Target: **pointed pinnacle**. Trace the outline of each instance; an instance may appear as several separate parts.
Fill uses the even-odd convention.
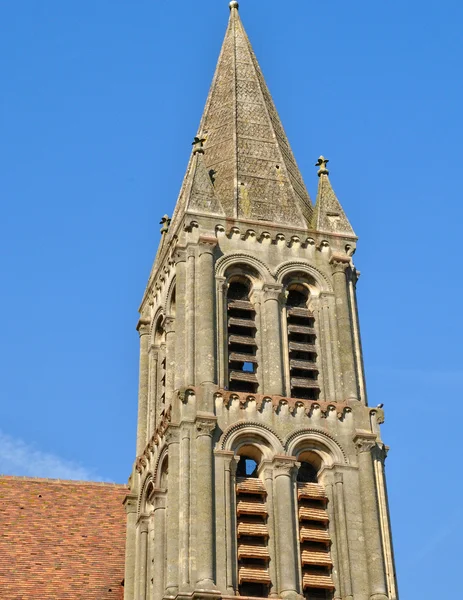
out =
[[[322,156],[320,156],[315,166],[319,166],[320,168],[318,171],[318,175],[319,177],[324,174],[325,175],[329,175],[329,171],[327,168],[327,163],[330,161]]]
[[[234,0],[230,2],[229,5],[230,10],[235,9],[239,10],[239,3],[235,0]]]

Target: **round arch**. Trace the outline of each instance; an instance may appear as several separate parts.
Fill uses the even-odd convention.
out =
[[[269,269],[265,263],[258,259],[250,255],[243,253],[232,253],[224,256],[219,259],[216,264],[216,276],[221,277],[225,277],[228,270],[234,266],[244,265],[249,267],[256,271],[263,283],[274,283],[274,279]]]
[[[286,438],[284,446],[288,455],[297,457],[303,453],[312,452],[319,456],[322,463],[325,467],[330,467],[336,464],[341,465],[348,464],[347,454],[339,443],[331,436],[327,433],[313,428],[306,428],[292,433]]]
[[[284,454],[284,449],[282,441],[272,429],[265,425],[256,422],[242,421],[232,425],[223,433],[219,442],[221,449],[238,453],[241,447],[256,446],[264,459],[272,459],[275,454],[279,455]]]
[[[311,277],[315,282],[321,293],[322,292],[332,292],[333,289],[327,277],[320,271],[305,261],[293,260],[282,263],[276,270],[275,275],[278,283],[283,283],[283,280],[293,273],[304,273]]]

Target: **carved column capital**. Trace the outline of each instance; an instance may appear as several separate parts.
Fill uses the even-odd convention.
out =
[[[333,274],[343,272],[341,273],[345,273],[351,266],[351,258],[347,254],[333,253],[330,259],[330,263],[332,268]]]
[[[376,446],[377,442],[377,438],[375,434],[367,432],[362,432],[355,435],[353,440],[358,454],[369,452]]]
[[[172,333],[175,332],[175,318],[173,317],[166,317],[164,320],[163,324],[166,334]]]
[[[184,262],[186,262],[187,256],[187,250],[185,247],[181,246],[177,246],[174,251],[173,255],[173,259],[175,263],[176,264]]]
[[[212,417],[201,416],[197,416],[195,423],[196,433],[196,437],[207,436],[211,437],[213,432],[217,425],[217,421],[216,417],[210,416]]]
[[[166,431],[165,432],[165,437],[166,443],[168,446],[172,444],[178,444],[180,440],[180,428],[176,425],[169,425]]]
[[[292,457],[280,456],[275,456],[273,463],[273,467],[274,477],[285,476],[291,477],[295,472],[297,468],[297,464],[296,459]]]
[[[335,472],[334,475],[334,483],[336,484],[338,483],[343,484],[344,479],[343,477],[343,473],[339,472]]]
[[[125,498],[123,502],[123,504],[125,508],[127,514],[133,514],[137,512],[137,496],[135,495],[128,494]]]
[[[284,299],[283,290],[283,286],[280,284],[266,284],[263,288],[264,295],[263,296],[264,302],[271,300],[282,302]]]
[[[139,333],[140,337],[147,335],[150,333],[150,328],[151,322],[150,318],[146,317],[141,317],[138,323],[136,328]]]
[[[199,251],[200,256],[204,254],[213,254],[216,246],[219,240],[214,236],[200,236],[198,241]]]

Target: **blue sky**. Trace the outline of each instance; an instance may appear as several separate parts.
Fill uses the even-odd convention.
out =
[[[229,16],[226,0],[155,2],[151,1],[93,0],[17,0],[0,3],[0,182],[1,190],[0,243],[2,335],[0,341],[0,473],[126,481],[134,457],[138,360],[137,311],[159,239],[159,217],[172,213]],[[360,269],[359,300],[370,404],[384,403],[387,419],[382,435],[391,448],[387,468],[401,599],[451,597],[460,556],[462,482],[455,458],[461,450],[459,415],[462,388],[460,243],[462,215],[462,43],[463,2],[454,0],[340,2],[241,0],[241,15],[257,54],[312,198],[317,191],[316,160],[321,153],[330,158],[331,181],[360,239],[355,265]]]

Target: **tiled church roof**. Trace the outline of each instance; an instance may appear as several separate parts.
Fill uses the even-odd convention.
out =
[[[128,491],[124,485],[0,476],[0,597],[11,600],[64,600],[68,599],[103,600],[122,600],[123,593],[126,517],[122,503]]]

